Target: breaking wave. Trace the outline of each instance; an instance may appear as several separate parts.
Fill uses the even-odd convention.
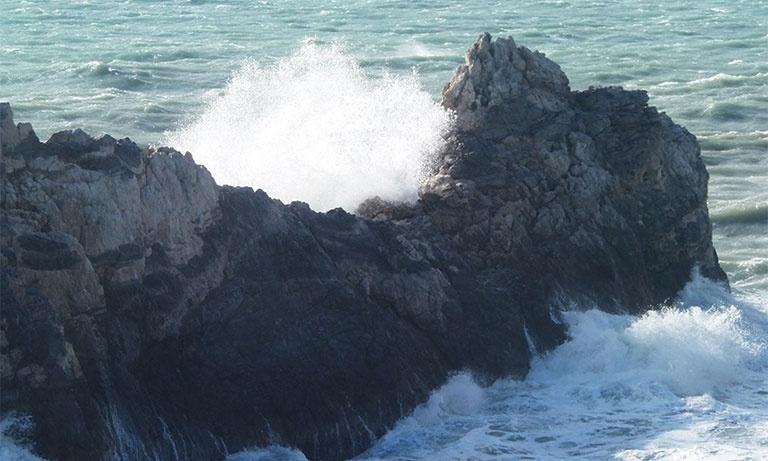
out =
[[[358,459],[363,460],[426,460],[449,459],[495,460],[520,459],[752,459],[768,457],[768,410],[765,406],[768,384],[764,375],[768,365],[765,340],[768,334],[768,301],[750,294],[731,295],[725,287],[695,274],[692,281],[679,293],[677,304],[639,316],[615,315],[592,309],[564,312],[571,339],[551,352],[534,358],[529,376],[523,381],[501,380],[483,389],[466,373],[456,375]],[[276,447],[240,452],[230,460],[275,460]],[[291,451],[295,459],[304,459],[299,452]]]
[[[479,392],[467,375],[459,375],[431,396],[430,400],[401,422],[362,457],[366,460],[397,459],[421,460],[444,459],[748,459],[768,456],[768,411],[763,403],[768,387],[764,374],[768,364],[764,339],[768,330],[766,300],[734,298],[726,289],[697,275],[680,293],[678,304],[640,316],[615,315],[595,310],[565,312],[571,340],[549,353],[535,358],[526,381],[502,380]],[[460,414],[443,411],[442,418],[421,418],[449,395],[454,402],[463,398],[455,392],[458,385],[469,402],[483,402],[475,412]]]
[[[696,275],[680,293],[676,304],[639,316],[617,315],[595,310],[576,310],[563,313],[571,339],[556,349],[533,360],[530,374],[524,381],[500,380],[484,389],[466,372],[454,376],[358,459],[363,460],[514,459],[752,459],[768,457],[768,408],[764,405],[768,389],[765,373],[768,368],[768,301],[763,295],[744,293],[733,295],[723,286]],[[229,456],[229,461],[306,460],[299,450],[276,446],[243,451]],[[10,430],[16,420],[6,418],[0,425],[0,454],[2,459],[37,460],[25,447],[17,444]]]
[[[197,161],[208,168],[219,183],[259,188],[284,201],[302,200],[321,212],[338,206],[352,211],[365,199],[377,195],[386,200],[415,200],[426,167],[442,146],[443,136],[450,126],[451,118],[420,85],[416,75],[375,78],[368,76],[356,61],[336,45],[322,46],[307,42],[292,55],[267,66],[249,60],[236,72],[223,92],[211,100],[202,114],[181,130],[168,136],[166,142],[178,149],[191,152]]]

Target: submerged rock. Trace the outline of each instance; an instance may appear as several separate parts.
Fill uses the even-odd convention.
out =
[[[286,205],[252,188],[217,187],[207,170],[173,149],[143,150],[127,139],[93,138],[79,130],[58,133],[42,144],[28,124],[14,125],[9,105],[0,103],[2,159],[2,304],[0,366],[2,409],[33,415],[35,451],[51,459],[216,459],[249,446],[277,443],[298,447],[311,459],[341,459],[360,453],[455,371],[469,369],[486,382],[502,376],[525,377],[532,351],[551,349],[567,338],[558,313],[571,302],[588,302],[608,310],[641,311],[671,298],[686,282],[695,266],[712,279],[726,280],[712,246],[706,199],[707,175],[694,136],[648,105],[645,92],[608,88],[572,92],[560,68],[541,54],[483,34],[443,91],[443,105],[456,112],[456,127],[417,204],[393,204],[375,198],[362,204],[356,216],[339,209],[320,214],[297,202]]]

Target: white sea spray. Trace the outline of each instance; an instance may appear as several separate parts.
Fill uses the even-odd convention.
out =
[[[255,187],[285,202],[302,200],[321,212],[338,206],[352,211],[366,198],[378,196],[386,200],[414,200],[426,169],[443,144],[443,137],[450,125],[450,117],[420,85],[416,75],[369,77],[353,58],[334,45],[322,46],[307,42],[293,54],[267,67],[248,61],[237,71],[222,94],[212,99],[203,113],[185,128],[169,137],[168,144],[192,153],[196,161],[206,166],[220,184]]]

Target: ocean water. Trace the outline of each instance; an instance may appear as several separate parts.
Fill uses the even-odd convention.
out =
[[[222,183],[251,185],[285,201],[302,199],[320,211],[340,205],[349,209],[371,194],[403,200],[414,199],[423,169],[441,145],[441,136],[452,121],[437,105],[441,88],[480,31],[513,36],[518,43],[542,51],[562,66],[575,90],[602,84],[647,89],[652,103],[698,136],[710,175],[709,204],[716,248],[733,287],[732,294],[696,276],[681,294],[676,305],[639,317],[609,315],[579,305],[566,315],[572,340],[534,363],[526,381],[501,381],[483,390],[467,374],[457,374],[424,405],[402,420],[360,459],[440,460],[445,459],[768,459],[768,183],[768,1],[660,0],[442,1],[206,1],[102,0],[62,2],[0,0],[0,100],[12,102],[17,121],[31,121],[42,139],[63,128],[82,127],[93,134],[108,133],[146,143],[171,144],[194,155]],[[32,459],[27,447],[12,437],[19,425],[29,424],[21,415],[5,415],[0,425],[0,459]],[[303,458],[290,448],[274,446],[231,455],[235,460]]]

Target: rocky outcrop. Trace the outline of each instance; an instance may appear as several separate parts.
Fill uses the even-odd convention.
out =
[[[422,194],[422,202],[435,225],[458,245],[474,267],[483,270],[526,264],[526,271],[547,275],[554,290],[600,300],[601,306],[634,310],[656,304],[674,295],[689,278],[692,263],[698,264],[705,275],[724,280],[712,243],[706,199],[708,177],[695,136],[649,105],[645,91],[626,91],[620,88],[593,88],[573,93],[559,66],[541,54],[516,45],[511,38],[493,40],[483,33],[444,90],[443,104],[457,113],[457,127],[437,168]]]
[[[709,277],[724,280],[712,244],[706,201],[707,176],[694,136],[648,105],[646,93],[606,87],[573,93],[559,67],[541,54],[483,34],[444,90],[443,104],[456,112],[456,127],[417,204],[393,204],[372,198],[353,215],[340,209],[318,214],[299,202],[286,205],[250,188],[220,187],[191,157],[167,148],[143,150],[127,139],[93,138],[78,130],[58,133],[42,144],[28,124],[14,125],[9,105],[0,103],[2,159],[2,319],[0,325],[1,409],[31,415],[35,424],[29,434],[38,453],[50,459],[217,459],[248,446],[278,443],[299,447],[311,459],[342,459],[361,452],[456,370],[470,369],[481,379],[526,375],[531,352],[555,347],[567,338],[558,313],[571,302],[587,301],[606,309],[640,311],[670,298],[684,285],[696,265]]]

